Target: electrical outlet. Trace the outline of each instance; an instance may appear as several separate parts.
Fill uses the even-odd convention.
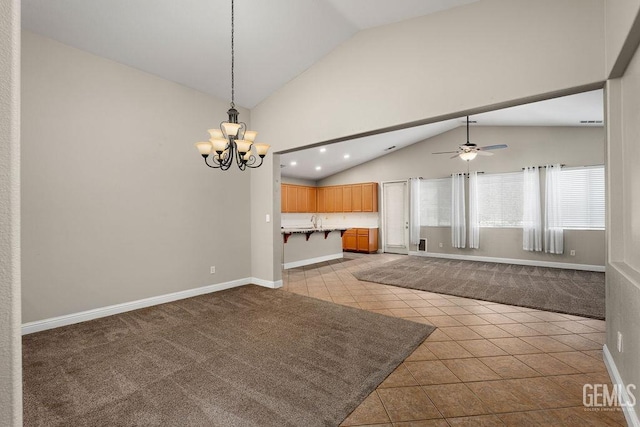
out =
[[[439,248],[443,248],[443,244],[441,241],[439,244]]]
[[[617,346],[618,352],[622,353],[623,351],[623,339],[622,334],[619,330],[617,333]]]
[[[570,256],[574,256],[576,255],[576,251],[575,250],[571,250],[570,252]]]
[[[210,274],[214,274],[216,273],[216,269],[215,266],[211,266],[210,269]]]

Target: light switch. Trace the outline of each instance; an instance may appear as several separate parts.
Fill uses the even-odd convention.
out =
[[[268,214],[266,214],[266,222],[269,223],[270,221],[270,215]]]

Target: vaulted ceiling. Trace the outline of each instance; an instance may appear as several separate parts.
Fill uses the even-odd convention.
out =
[[[231,0],[22,0],[23,28],[72,46],[184,85],[222,99],[230,99],[231,29]],[[251,109],[359,31],[418,17],[471,3],[479,0],[235,0],[236,104]],[[282,155],[283,175],[319,179],[388,153],[384,149],[392,145],[400,148],[460,126],[461,120],[442,122],[349,141],[333,146],[322,155],[323,164],[320,170],[316,170],[320,159],[315,149]],[[575,126],[579,120],[602,120],[602,92],[597,92],[483,114],[476,117],[482,125],[551,125]],[[290,167],[293,160],[298,162],[297,168]]]
[[[230,99],[230,38],[231,0],[22,0],[22,27],[66,44],[156,75],[223,99]],[[235,5],[236,84],[236,103],[247,108],[253,107],[360,30],[425,15],[476,1],[470,0],[236,0]]]

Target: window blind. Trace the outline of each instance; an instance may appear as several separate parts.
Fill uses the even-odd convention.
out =
[[[420,226],[451,226],[451,178],[443,178],[441,179],[431,179],[423,180],[420,185]]]
[[[562,200],[561,206],[562,212],[562,228],[569,229],[605,229],[605,183],[604,166],[594,166],[592,167],[569,168],[561,170],[560,181]]]
[[[510,173],[487,174],[478,176],[478,212],[480,227],[510,228],[523,226],[523,173]]]

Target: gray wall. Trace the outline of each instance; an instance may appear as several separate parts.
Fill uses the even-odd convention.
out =
[[[282,176],[281,182],[287,184],[299,185],[306,186],[310,186],[314,187],[317,186],[317,181],[305,179],[290,177],[288,177]]]
[[[636,44],[640,38],[640,29],[632,27],[640,9],[640,0],[605,0],[604,4],[605,26],[606,30],[605,39],[605,48],[606,72],[609,78],[618,78],[622,76],[628,63],[635,53],[636,48]]]
[[[526,166],[559,163],[574,166],[604,164],[604,129],[600,127],[494,127],[473,126],[470,131],[471,140],[481,145],[508,144],[508,149],[497,151],[490,157],[478,157],[469,163],[470,169],[487,172],[515,172]],[[565,255],[555,255],[522,250],[522,229],[481,228],[480,249],[458,249],[451,247],[450,227],[422,227],[421,237],[428,239],[428,251],[438,253],[583,264],[604,266],[605,260],[605,230],[568,230],[565,236]],[[407,179],[413,177],[434,178],[445,177],[455,172],[466,172],[467,164],[458,159],[449,159],[450,155],[432,155],[433,152],[453,150],[466,140],[465,129],[460,127],[319,181],[319,185],[333,185],[369,181],[386,181]],[[576,249],[576,256],[570,256],[570,249]],[[444,247],[439,247],[441,241]]]
[[[534,261],[564,263],[604,266],[605,254],[605,230],[565,230],[564,239],[565,251],[563,255],[548,254],[543,252],[531,252],[522,250],[522,228],[480,228],[480,247],[476,249],[459,249],[451,247],[451,229],[447,227],[421,227],[421,237],[428,240],[428,252],[447,254],[516,259]],[[571,249],[577,250],[575,256],[569,256]],[[439,242],[443,242],[443,248],[439,247]]]
[[[606,285],[607,347],[625,384],[640,385],[640,173],[638,166],[640,160],[640,123],[638,119],[640,112],[640,51],[637,51],[628,69],[621,79],[610,80],[607,85],[608,159],[608,221],[609,239],[607,248]],[[623,333],[623,351],[618,353],[617,346],[617,332]],[[637,388],[634,393],[638,400],[640,392]],[[638,403],[635,408],[638,415]]]
[[[0,426],[22,426],[22,385],[20,323],[20,139],[20,9],[18,1],[0,0],[0,82],[0,160],[0,397]]]
[[[260,132],[265,141],[270,141],[275,152],[387,128],[434,121],[521,103],[526,100],[565,93],[575,88],[598,88],[605,80],[603,1],[599,0],[485,0],[403,22],[361,31],[272,95],[252,110],[252,126]],[[280,230],[263,224],[265,211],[270,211],[276,224],[279,211],[279,167],[277,163],[251,172],[252,212],[252,275],[264,279],[279,278],[279,255],[273,249]],[[473,49],[468,48],[472,39]]]
[[[195,142],[208,139],[207,129],[216,126],[226,115],[227,103],[185,87],[64,45],[28,32],[23,32],[22,127],[22,173],[23,321],[28,322],[243,278],[250,277],[249,175],[235,170],[224,172],[206,167],[194,146]],[[241,116],[246,122],[250,118],[247,110],[240,110]],[[210,275],[210,266],[216,265],[217,274]]]

